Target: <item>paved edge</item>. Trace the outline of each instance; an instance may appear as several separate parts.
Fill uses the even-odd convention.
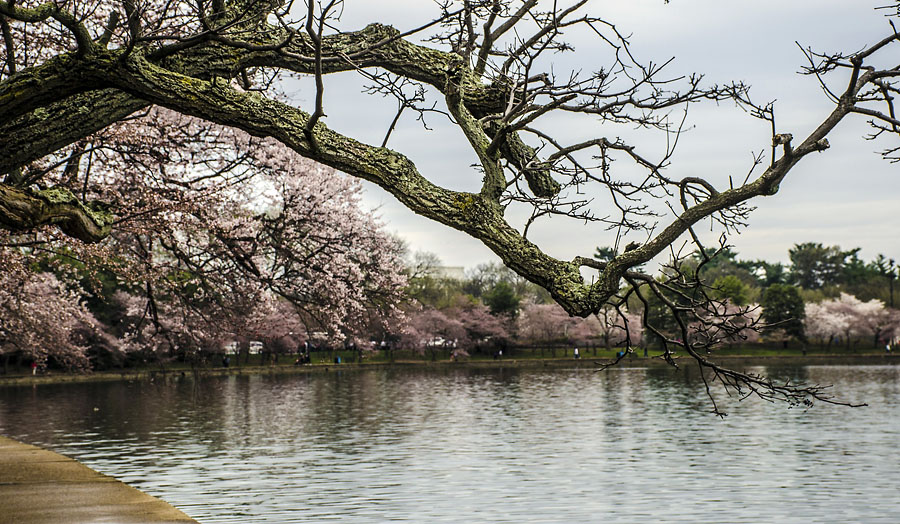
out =
[[[110,477],[95,471],[72,459],[51,451],[0,436],[0,521],[21,524],[82,524],[98,522],[135,523],[197,523],[193,519],[167,503]]]

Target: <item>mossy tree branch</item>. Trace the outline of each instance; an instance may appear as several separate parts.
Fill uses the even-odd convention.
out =
[[[30,231],[43,226],[52,225],[58,226],[64,233],[87,243],[99,242],[109,235],[113,219],[112,214],[108,212],[103,204],[96,202],[84,203],[80,201],[68,190],[61,188],[53,188],[41,191],[24,190],[0,183],[0,226],[13,231]]]
[[[483,41],[473,64],[460,54],[412,43],[394,28],[374,23],[358,31],[323,35],[321,25],[318,31],[294,32],[286,27],[268,24],[264,15],[280,3],[248,0],[216,4],[227,11],[201,34],[161,44],[145,42],[135,33],[126,47],[108,49],[85,42],[77,27],[68,25],[79,44],[79,51],[64,53],[12,75],[0,82],[0,134],[6,138],[0,151],[0,173],[11,173],[152,103],[261,136],[275,138],[302,155],[383,187],[412,211],[469,234],[483,242],[511,268],[546,289],[571,314],[586,316],[597,311],[618,291],[621,280],[631,268],[651,260],[699,221],[758,196],[774,194],[789,170],[808,154],[827,148],[826,135],[857,106],[857,96],[869,83],[887,76],[860,67],[867,50],[857,56],[852,79],[833,113],[795,149],[786,138],[782,154],[760,177],[727,191],[712,191],[685,209],[640,247],[623,252],[604,266],[596,283],[586,286],[579,271],[583,258],[563,262],[544,253],[505,220],[501,198],[509,184],[503,161],[509,162],[526,179],[535,199],[549,199],[560,193],[561,185],[551,174],[552,162],[542,162],[537,152],[520,137],[536,119],[553,110],[591,114],[602,112],[612,120],[662,129],[668,125],[647,112],[705,98],[715,100],[730,98],[747,105],[741,85],[700,90],[699,78],[691,77],[687,93],[664,93],[658,67],[641,70],[633,86],[622,92],[608,92],[606,75],[556,86],[545,76],[532,87],[531,63],[546,49],[565,49],[554,41],[562,25],[560,20],[584,4],[583,0],[558,13],[546,13],[546,23],[533,35],[518,43],[519,58],[527,65],[521,78],[506,75],[517,57],[507,57],[501,72],[489,79],[485,62],[491,55],[492,42]],[[312,114],[268,97],[231,88],[231,80],[255,68],[281,68],[316,77],[361,68],[383,68],[401,77],[428,84],[444,96],[449,109],[480,162],[485,176],[480,193],[451,191],[431,183],[405,155],[389,149],[372,146],[333,131],[324,123],[320,95]],[[90,207],[68,198],[52,199],[33,191],[5,186],[0,202],[5,208],[2,226],[16,231],[56,223],[75,236],[95,242],[108,228],[108,222]],[[665,178],[656,164],[641,161],[659,187],[679,185]],[[16,12],[9,2],[0,2],[0,14],[18,18],[51,15]],[[608,141],[597,141],[604,162],[611,146]],[[637,96],[638,88],[651,85],[650,94]],[[622,146],[634,159],[643,159],[630,147]],[[568,174],[585,170],[566,154],[575,166]],[[636,109],[636,117],[622,112],[628,107]],[[66,25],[65,14],[52,15]],[[500,37],[497,29],[485,38]],[[581,21],[589,23],[598,20],[586,16]],[[624,191],[609,183],[612,192]]]

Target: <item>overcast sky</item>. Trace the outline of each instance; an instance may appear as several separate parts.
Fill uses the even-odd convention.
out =
[[[779,130],[803,138],[833,109],[813,78],[795,74],[806,60],[794,41],[821,51],[853,51],[887,36],[891,30],[883,11],[873,10],[887,0],[755,0],[751,1],[703,0],[631,0],[627,2],[596,0],[588,12],[606,17],[629,35],[638,59],[658,63],[675,57],[670,73],[703,73],[709,82],[744,81],[752,85],[751,95],[757,103],[775,100]],[[811,241],[848,248],[861,246],[863,258],[869,259],[880,253],[900,259],[896,233],[900,227],[900,165],[886,163],[875,153],[881,145],[860,138],[868,131],[862,118],[843,123],[830,137],[832,150],[803,160],[789,175],[776,196],[756,200],[749,228],[728,239],[743,258],[787,261],[787,250],[795,243]],[[669,175],[677,178],[690,175],[721,181],[730,176],[743,178],[750,166],[751,154],[769,147],[768,124],[751,118],[731,106],[709,105],[692,107],[688,118],[694,128],[680,143]],[[478,190],[481,177],[469,167],[475,158],[459,131],[439,117],[431,117],[429,132],[411,118],[404,119],[388,145],[411,158],[427,178],[453,189]],[[377,208],[388,228],[407,240],[411,249],[435,252],[447,265],[472,267],[498,258],[469,236],[412,214],[381,189],[366,184],[366,203]],[[394,102],[360,95],[360,81],[353,76],[326,77],[326,123],[336,130],[378,145],[395,110]],[[347,0],[340,27],[351,31],[375,20],[403,30],[414,27],[437,13],[432,3],[425,0]],[[550,254],[565,259],[593,253],[593,246],[611,244],[613,239],[599,231],[555,219],[536,228],[530,238]],[[605,64],[606,50],[593,40],[573,37],[577,53],[559,58],[561,66],[581,68],[588,72]],[[299,84],[293,95],[304,106],[315,97],[307,85]],[[900,45],[889,51],[894,63],[900,55]],[[571,131],[590,134],[594,130],[583,128]]]

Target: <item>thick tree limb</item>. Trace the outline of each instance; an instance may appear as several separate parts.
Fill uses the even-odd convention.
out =
[[[54,188],[37,192],[15,188],[4,184],[0,184],[0,226],[15,231],[29,231],[45,225],[57,225],[68,235],[88,243],[98,242],[109,235],[113,218],[109,212],[104,210],[102,204],[94,203],[81,203],[68,189]]]
[[[577,262],[560,261],[545,254],[505,221],[500,200],[507,184],[503,160],[518,169],[538,198],[549,198],[561,191],[547,164],[513,132],[550,109],[591,113],[605,108],[613,112],[609,118],[664,129],[666,125],[642,115],[646,112],[698,99],[740,98],[740,88],[698,90],[699,77],[690,77],[687,93],[665,92],[655,78],[660,68],[651,68],[631,88],[606,92],[603,74],[587,82],[573,81],[559,89],[540,85],[531,89],[531,75],[518,79],[507,77],[487,85],[459,54],[412,44],[393,28],[374,23],[359,31],[322,36],[309,25],[306,34],[267,24],[261,10],[267,2],[228,3],[237,11],[218,29],[159,48],[132,47],[63,54],[12,76],[0,84],[0,173],[10,172],[84,137],[151,103],[261,136],[275,138],[302,155],[382,186],[413,211],[471,235],[484,243],[512,269],[545,288],[569,313],[584,316],[597,311],[615,294],[626,271],[655,257],[697,222],[757,196],[774,194],[790,169],[804,156],[827,147],[826,135],[853,109],[859,91],[879,75],[861,67],[861,58],[854,63],[851,80],[835,111],[800,145],[792,149],[789,138],[782,143],[785,153],[756,180],[726,191],[713,191],[683,211],[667,226],[641,246],[611,259],[594,285],[584,285]],[[485,183],[480,194],[451,191],[430,183],[407,157],[394,151],[365,144],[331,130],[322,121],[321,84],[313,115],[281,102],[231,88],[231,80],[250,67],[281,68],[304,74],[315,74],[320,85],[321,75],[360,68],[380,67],[402,77],[428,84],[444,95],[450,109],[480,161]],[[547,47],[539,42],[559,30],[562,18],[585,3],[579,0],[573,7],[549,15],[548,22],[516,47],[531,61]],[[6,228],[20,230],[46,223],[70,223],[50,217],[33,204],[34,214],[7,211]],[[9,210],[19,209],[20,196],[7,192],[0,199]],[[673,184],[659,173],[658,164],[644,162],[661,184]],[[648,96],[638,98],[631,93],[644,82],[652,87]],[[641,115],[630,117],[620,114],[624,107],[632,107]],[[63,226],[91,238],[88,228]],[[78,211],[78,203],[65,200],[58,202]],[[586,101],[571,106],[565,103],[580,96]],[[474,43],[472,35],[458,41]],[[597,144],[609,150],[609,141]],[[582,169],[568,152],[565,156]]]

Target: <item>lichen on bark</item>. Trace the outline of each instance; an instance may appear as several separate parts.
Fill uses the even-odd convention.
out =
[[[88,243],[97,243],[109,235],[115,218],[113,213],[108,210],[105,204],[98,202],[82,203],[69,189],[58,187],[37,191],[16,188],[0,183],[0,226],[12,231],[29,231],[47,225],[56,225],[68,235]]]

